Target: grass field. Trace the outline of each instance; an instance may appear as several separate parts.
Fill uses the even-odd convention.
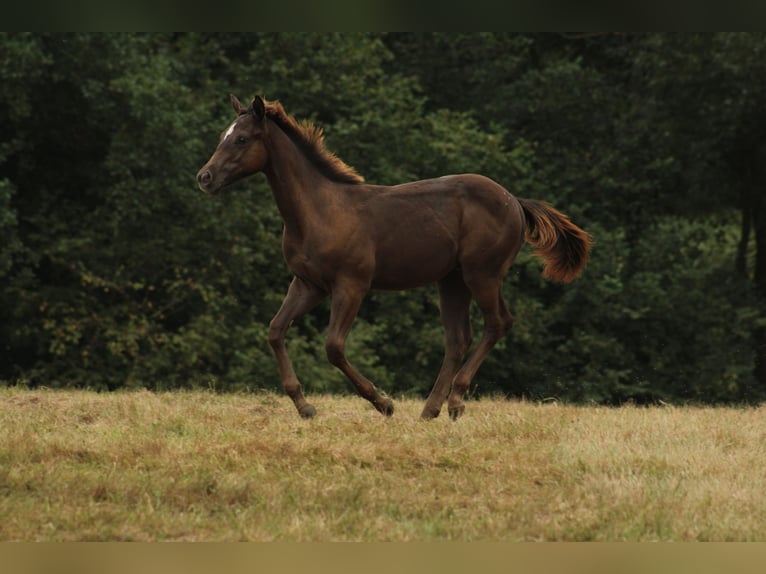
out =
[[[427,423],[418,420],[422,402],[397,399],[394,418],[384,419],[359,397],[310,396],[319,413],[313,421],[300,420],[288,398],[276,394],[224,395],[202,392],[156,394],[147,392],[100,394],[82,391],[33,391],[0,388],[0,540],[45,541],[102,540],[286,541],[539,540],[766,540],[766,408],[627,407],[614,409],[485,399],[467,402],[466,416],[454,424],[444,416]]]

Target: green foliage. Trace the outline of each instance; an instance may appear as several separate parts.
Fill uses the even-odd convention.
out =
[[[129,387],[245,390],[280,387],[267,342],[268,325],[291,279],[280,252],[281,221],[263,177],[250,178],[216,201],[197,192],[194,179],[231,115],[227,93],[280,99],[291,114],[323,125],[329,146],[373,183],[388,184],[458,172],[478,172],[494,178],[518,196],[548,199],[596,237],[592,260],[580,281],[563,287],[541,279],[539,261],[525,248],[507,278],[505,295],[516,319],[512,332],[490,355],[470,392],[613,403],[636,401],[756,402],[766,396],[766,382],[754,378],[758,333],[764,330],[764,304],[749,278],[735,274],[742,190],[754,187],[747,151],[763,139],[761,101],[766,36],[759,34],[660,34],[573,36],[549,34],[0,34],[0,380],[15,383],[112,389]],[[426,395],[443,359],[443,340],[435,288],[398,293],[372,293],[366,301],[347,345],[351,361],[388,393]],[[288,337],[290,356],[308,392],[346,392],[349,383],[327,363],[323,346],[328,312],[326,304],[294,326]],[[759,262],[757,247],[746,252],[751,268]],[[481,333],[480,315],[473,309],[474,332]]]

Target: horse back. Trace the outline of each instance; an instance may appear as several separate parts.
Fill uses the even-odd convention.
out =
[[[361,225],[371,230],[370,237],[375,254],[375,271],[371,286],[382,289],[403,289],[437,281],[459,266],[485,264],[492,268],[507,268],[523,241],[524,220],[518,201],[504,188],[489,178],[473,174],[462,174],[424,180],[389,187],[369,188],[372,192],[359,211]]]

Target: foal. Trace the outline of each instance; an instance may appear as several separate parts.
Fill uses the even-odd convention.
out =
[[[437,417],[445,400],[452,420],[464,413],[464,395],[477,371],[494,345],[510,328],[513,320],[502,298],[502,280],[525,241],[533,245],[544,262],[544,276],[565,283],[577,277],[589,258],[590,236],[560,212],[543,202],[515,198],[499,184],[478,174],[460,174],[390,186],[366,185],[362,177],[324,147],[322,130],[308,123],[297,123],[278,102],[268,102],[257,95],[246,108],[232,94],[231,99],[237,117],[225,130],[213,155],[197,175],[198,186],[206,193],[217,194],[235,181],[260,171],[265,174],[284,222],[283,254],[294,276],[284,301],[269,326],[269,340],[284,388],[302,417],[313,417],[316,409],[305,400],[285,348],[284,338],[291,323],[331,296],[331,311],[326,347],[328,360],[345,374],[360,394],[386,416],[393,415],[394,404],[350,364],[345,355],[345,341],[365,295],[370,289],[402,290],[436,282],[439,290],[441,316],[446,336],[446,348],[442,367],[421,414],[423,420]],[[483,334],[472,354],[464,361],[472,342],[468,305],[475,298],[484,320]]]

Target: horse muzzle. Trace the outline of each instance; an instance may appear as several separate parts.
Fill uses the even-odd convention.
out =
[[[213,176],[210,170],[203,167],[198,173],[196,177],[199,189],[204,192],[208,194],[214,195],[219,191],[213,188]]]

